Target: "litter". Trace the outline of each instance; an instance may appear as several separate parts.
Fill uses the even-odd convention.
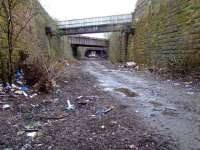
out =
[[[20,89],[20,87],[19,87],[14,84],[12,84],[12,88],[16,89]]]
[[[129,145],[130,150],[131,149],[138,150],[138,146],[137,148],[136,146],[132,144],[133,145]]]
[[[194,95],[194,92],[187,92],[188,95]]]
[[[26,92],[22,91],[22,92],[25,97],[28,97],[28,94]]]
[[[7,83],[5,87],[4,86],[4,90],[7,92],[10,91],[12,87]]]
[[[136,67],[138,65],[134,62],[127,62],[125,66],[126,67]]]
[[[74,111],[75,110],[75,106],[70,103],[70,100],[67,100],[68,107],[65,109],[65,111],[70,112],[70,111]]]
[[[3,109],[7,109],[11,107],[12,106],[8,104],[4,104],[2,107]]]
[[[24,91],[28,91],[29,90],[27,86],[23,86],[19,88],[21,89],[20,90]]]
[[[18,90],[14,92],[15,94],[22,95],[23,93],[23,91]]]
[[[108,108],[108,109],[104,107],[97,107],[96,110],[96,115],[100,117],[105,114],[109,112],[114,108],[112,107]]]
[[[97,96],[80,96],[75,99],[77,100],[84,99],[94,101],[92,100],[97,100],[101,99]]]
[[[39,94],[33,94],[29,96],[31,99],[37,96]]]
[[[103,129],[105,129],[105,126],[103,125],[100,127]]]
[[[26,134],[28,135],[26,136],[34,138],[37,134],[37,132],[31,132]]]
[[[179,83],[174,83],[175,86],[179,86],[181,84]]]

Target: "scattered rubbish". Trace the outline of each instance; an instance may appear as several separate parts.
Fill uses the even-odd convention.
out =
[[[26,136],[34,138],[37,134],[37,132],[31,132],[26,134],[28,135]]]
[[[105,129],[105,126],[103,125],[102,124],[101,129]]]
[[[126,62],[125,67],[136,67],[138,65],[134,62]]]
[[[16,81],[21,81],[23,78],[23,71],[21,69],[17,69],[15,73],[15,77]]]
[[[75,99],[77,100],[84,99],[94,101],[92,100],[97,100],[101,99],[97,96],[80,96]]]
[[[64,81],[64,83],[69,83],[69,81]]]
[[[18,131],[17,134],[19,136],[25,133],[25,131]]]
[[[187,84],[184,86],[187,88],[191,87],[191,85]]]
[[[179,86],[181,84],[179,83],[174,83],[175,86]]]
[[[8,104],[4,104],[2,107],[3,109],[7,109],[11,107],[12,106]]]
[[[0,92],[3,92],[3,87],[0,83]]]
[[[37,96],[39,94],[34,93],[36,94],[33,94],[29,96],[31,99]]]
[[[188,95],[194,95],[194,92],[187,92]]]
[[[56,94],[62,93],[63,92],[59,89],[57,89],[56,92]]]
[[[96,114],[99,118],[100,117],[105,114],[111,111],[112,109],[113,111],[113,107],[108,108],[108,109],[104,107],[97,107],[96,110]]]
[[[14,84],[12,84],[12,88],[16,89],[20,89],[20,87]]]
[[[21,85],[23,85],[23,82],[21,81],[17,81],[15,82]]]
[[[135,145],[131,144],[133,145],[129,145],[130,150],[131,149],[138,150],[138,149]]]
[[[23,93],[23,91],[18,91],[20,90],[16,91],[13,93],[20,95],[24,94]]]
[[[80,96],[76,98],[78,99],[77,100],[81,99],[85,96]]]
[[[27,85],[24,84],[25,81],[23,81],[23,77],[24,79],[23,75],[24,75],[22,71],[23,70],[18,69],[17,71],[16,69],[15,76],[15,83],[11,84],[11,85],[7,83],[7,84],[3,86],[4,85],[0,84],[0,93],[1,95],[3,91],[4,92],[15,95],[16,96],[15,94],[27,97],[29,97],[29,93],[30,94],[31,94],[31,90],[29,89]],[[34,94],[33,93],[30,97],[31,98],[37,96]]]
[[[5,87],[4,88],[5,91],[8,92],[10,91],[12,87],[7,83]]]
[[[189,85],[193,83],[192,81],[188,82],[183,82],[188,85]]]
[[[91,117],[95,118],[97,116],[95,115],[91,115]]]
[[[29,90],[27,86],[22,86],[21,85],[20,90],[24,91],[28,91]]]
[[[28,94],[26,92],[22,91],[22,92],[25,97],[28,97]]]
[[[107,110],[106,109],[105,107],[97,107],[96,110],[96,114],[97,116],[101,116],[105,114],[103,113]]]
[[[116,123],[117,125],[117,121],[111,121],[111,124],[115,125]]]
[[[121,92],[127,96],[130,97],[135,97],[139,95],[135,92],[134,92],[127,88],[117,88],[119,89],[115,89],[115,91]]]
[[[70,112],[71,111],[75,111],[75,106],[70,103],[70,100],[67,100],[67,105],[68,105],[66,109],[65,110],[65,111]]]

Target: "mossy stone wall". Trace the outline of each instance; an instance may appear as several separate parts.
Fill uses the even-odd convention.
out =
[[[200,0],[138,0],[136,9],[134,15],[134,19],[133,26],[135,29],[135,33],[131,39],[129,50],[129,59],[136,61],[138,64],[147,66],[168,67],[177,67],[177,69],[199,69],[200,63]]]

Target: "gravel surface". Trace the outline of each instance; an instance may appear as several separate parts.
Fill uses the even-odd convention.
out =
[[[53,93],[46,95],[40,95],[32,99],[26,99],[23,97],[16,97],[8,96],[0,98],[0,149],[27,150],[31,149],[44,150],[108,150],[106,149],[121,150],[129,149],[138,150],[177,150],[176,145],[170,137],[162,136],[149,127],[145,126],[143,122],[132,112],[128,111],[128,105],[124,105],[115,99],[113,96],[99,88],[95,77],[87,73],[82,71],[82,64],[76,64],[68,68],[68,74],[57,81],[57,85]],[[75,110],[68,110],[67,100],[70,100],[71,104],[75,106]],[[3,104],[10,104],[11,108],[2,109]]]

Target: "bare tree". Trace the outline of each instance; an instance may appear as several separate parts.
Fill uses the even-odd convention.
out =
[[[0,29],[1,35],[0,37],[2,41],[6,41],[3,43],[6,43],[3,48],[5,49],[7,65],[7,80],[11,85],[13,81],[14,70],[13,69],[13,53],[16,49],[17,45],[20,41],[20,36],[32,19],[36,14],[36,12],[34,12],[33,7],[31,3],[33,1],[29,0],[0,0]]]

